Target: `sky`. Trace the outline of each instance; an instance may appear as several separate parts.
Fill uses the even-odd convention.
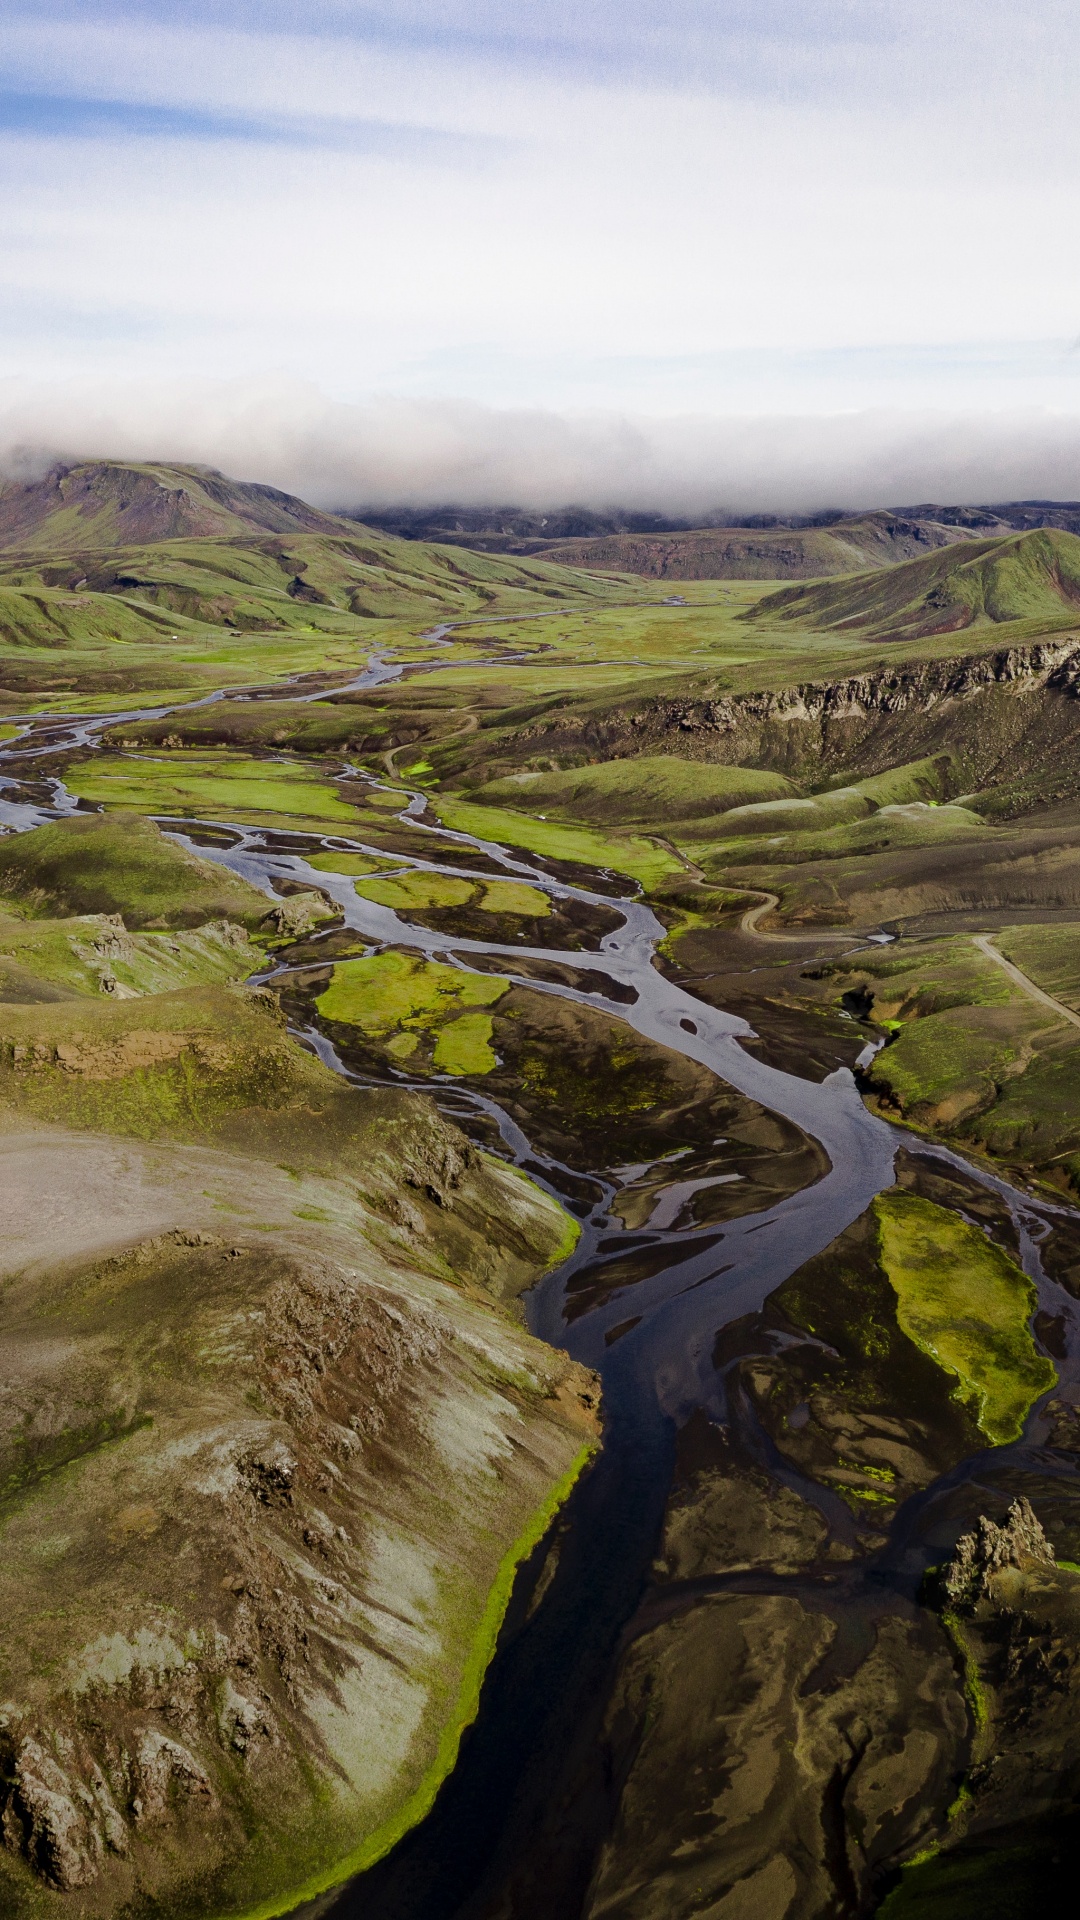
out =
[[[1080,44],[1065,0],[766,0],[303,0],[5,0],[0,7],[0,463],[12,474],[78,455],[200,459],[337,504],[438,502],[778,508],[1080,494],[1080,280],[1073,261],[1080,203]]]

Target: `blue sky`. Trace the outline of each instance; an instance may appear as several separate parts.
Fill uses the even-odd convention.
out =
[[[634,421],[656,446],[679,418],[700,463],[709,423],[798,420],[804,489],[841,484],[823,454],[814,479],[813,424],[862,417],[883,448],[949,419],[982,422],[972,444],[1001,448],[985,479],[1040,475],[1036,421],[1046,420],[1047,479],[1069,480],[1061,424],[1080,412],[1080,290],[1072,258],[1080,192],[1076,13],[1058,0],[1030,0],[1023,12],[998,0],[756,0],[578,1],[408,0],[359,7],[346,0],[192,0],[25,4],[0,9],[0,449],[88,445],[88,432],[134,448],[142,420],[175,444],[199,422],[208,449],[288,469],[280,447],[332,417],[354,439],[373,408],[421,423],[416,445],[455,444],[462,466],[433,470],[430,486],[495,484],[461,422],[502,418],[518,493],[547,486],[522,419],[543,414],[569,447],[583,418]],[[255,392],[269,426],[259,446],[222,436],[229,421],[251,417]],[[384,481],[337,447],[334,486]],[[739,428],[746,496],[765,481]],[[593,492],[616,485],[618,464],[581,477]],[[901,484],[883,451],[877,489]],[[719,462],[715,484],[737,489],[740,475]],[[420,465],[393,483],[424,491]]]

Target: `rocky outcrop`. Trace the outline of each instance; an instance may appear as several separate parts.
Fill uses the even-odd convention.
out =
[[[992,1597],[994,1576],[1007,1568],[1023,1570],[1037,1565],[1054,1567],[1053,1550],[1035,1513],[1026,1497],[1020,1496],[1011,1505],[1004,1521],[999,1525],[984,1515],[979,1518],[975,1529],[958,1540],[954,1556],[944,1569],[941,1578],[943,1592],[950,1603],[971,1608],[983,1599]]]
[[[925,713],[943,701],[964,698],[991,686],[1044,685],[1075,697],[1080,690],[1080,644],[1072,637],[1061,641],[1039,642],[960,659],[925,663],[875,674],[859,674],[835,681],[802,683],[776,690],[687,703],[669,702],[655,711],[655,724],[690,731],[701,729],[722,733],[735,731],[746,722],[851,720],[875,714],[900,714],[914,708]],[[648,725],[647,710],[635,718]]]

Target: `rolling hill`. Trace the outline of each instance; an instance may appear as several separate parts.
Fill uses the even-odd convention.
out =
[[[355,523],[342,522],[273,487],[235,481],[209,468],[187,465],[131,463],[98,460],[53,468],[43,479],[31,482],[9,481],[0,486],[0,551],[66,551],[196,537],[229,537],[259,533],[355,533]]]
[[[1080,617],[1080,537],[1062,530],[1045,528],[998,539],[967,541],[884,571],[785,589],[761,599],[741,617],[746,620],[789,621],[807,629],[861,630],[882,639],[914,639],[961,631],[976,624],[1036,620],[1049,627],[1061,627]]]
[[[238,632],[353,631],[356,620],[457,617],[498,610],[508,613],[633,597],[633,585],[538,559],[485,554],[396,538],[326,513],[271,487],[238,482],[203,467],[96,462],[56,468],[42,481],[0,486],[0,642],[46,648],[119,639],[150,641],[185,622]]]

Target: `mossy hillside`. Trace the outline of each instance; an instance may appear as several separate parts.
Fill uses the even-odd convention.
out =
[[[749,620],[790,621],[804,627],[838,627],[871,631],[893,638],[953,633],[979,623],[1028,622],[1064,628],[1075,620],[1074,604],[1080,596],[1080,539],[1068,532],[1046,528],[1001,538],[960,543],[881,572],[787,589],[763,599],[743,617]]]
[[[975,1409],[981,1431],[997,1446],[1018,1438],[1032,1405],[1057,1382],[1052,1362],[1037,1353],[1029,1324],[1037,1302],[1034,1286],[1012,1259],[960,1216],[912,1193],[894,1190],[874,1202],[882,1265],[897,1295],[897,1322],[912,1341],[957,1379],[957,1395]]]
[[[499,807],[521,808],[595,825],[657,824],[709,815],[752,801],[779,800],[794,791],[790,781],[777,774],[749,768],[702,764],[672,756],[642,756],[565,769],[557,772],[526,772],[470,789],[470,799]]]
[[[888,1043],[866,1070],[871,1097],[912,1124],[964,1139],[1013,1164],[1038,1168],[1044,1178],[1072,1183],[1080,1138],[1080,1036],[1062,1020],[1030,998],[966,936],[905,940],[889,947],[852,953],[801,973],[796,993],[806,1007],[845,1011],[888,1035]],[[1048,992],[1058,985],[1067,993],[1074,963],[1070,926],[1018,928],[993,937],[1002,951],[1042,971]]]
[[[189,642],[200,633],[197,624],[146,605],[140,605],[93,592],[65,593],[41,589],[26,591],[0,583],[0,633],[4,646],[24,650],[46,650],[52,654],[55,670],[55,651],[77,646],[97,649],[136,645],[152,645],[177,636]]]
[[[427,1057],[420,1040],[433,1039],[432,1063],[436,1070],[452,1074],[487,1074],[497,1063],[491,1047],[492,1022],[489,1014],[471,1010],[493,1006],[508,990],[510,983],[499,976],[479,975],[394,950],[336,964],[329,985],[315,1000],[321,1018],[337,1025],[354,1028],[370,1040],[382,1043],[393,1059],[420,1066]]]
[[[534,1278],[538,1267],[563,1259],[567,1217],[558,1203],[498,1161],[472,1152],[423,1100],[389,1089],[357,1092],[290,1039],[271,995],[214,985],[127,1000],[83,995],[45,1005],[0,1004],[0,1107],[7,1129],[25,1119],[141,1140],[207,1142],[298,1172],[351,1180],[393,1237],[403,1235],[411,1257],[459,1283],[470,1278],[508,1299]]]
[[[540,820],[521,813],[434,795],[431,801],[432,809],[448,827],[508,846],[516,846],[561,862],[592,867],[628,875],[647,891],[673,873],[683,872],[682,861],[644,838],[606,836],[590,829]]]
[[[0,1101],[27,1117],[148,1139],[174,1134],[203,1135],[240,1110],[289,1108],[304,1078],[272,1007],[225,986],[191,987],[121,1001],[109,995],[73,999],[42,1006],[0,1005]]]
[[[1004,1079],[997,1087],[994,1102],[962,1124],[959,1132],[985,1151],[1013,1165],[1035,1168],[1043,1179],[1070,1189],[1072,1198],[1080,1189],[1080,1033],[1059,1025],[1036,1035],[1030,1062],[1019,1074]]]
[[[270,908],[266,896],[227,869],[199,857],[163,834],[153,821],[130,813],[107,816],[75,816],[0,840],[0,898],[33,917],[53,918],[84,914],[121,914],[129,929],[190,928],[225,918],[251,929],[263,922]]]
[[[822,831],[863,819],[873,811],[870,801],[853,787],[844,787],[815,795],[758,801],[733,806],[724,816],[719,829],[726,836],[758,835]]]
[[[916,803],[935,805],[946,801],[957,792],[951,754],[946,751],[897,765],[884,772],[853,781],[854,789],[865,797],[875,808]]]
[[[227,818],[274,815],[323,823],[355,826],[359,815],[332,785],[291,764],[225,751],[212,755],[162,749],[158,755],[102,755],[68,769],[64,777],[70,793],[107,807],[158,815]]]
[[[212,922],[195,930],[167,933],[127,934],[120,916],[93,915],[53,921],[29,920],[0,914],[0,997],[18,1000],[14,976],[28,975],[34,984],[52,988],[63,994],[106,994],[129,997],[170,991],[191,984],[242,980],[264,962],[264,954],[251,944],[242,928],[227,921]]]
[[[967,938],[905,944],[901,950],[858,955],[824,970],[829,980],[859,1001],[867,1015],[892,1033],[890,1044],[877,1054],[867,1073],[872,1089],[887,1105],[915,1123],[947,1130],[981,1128],[981,1117],[994,1108],[1011,1082],[1028,1070],[1034,1053],[1060,1024],[1052,1012],[1034,1002]],[[1072,1105],[1080,1123],[1080,1096]]]
[[[1080,1010],[1080,924],[1036,926],[1009,928],[993,935],[994,943],[1003,954],[1045,992],[1076,1010]]]
[[[971,1122],[994,1104],[1003,1086],[1030,1063],[1033,1043],[1057,1024],[1051,1015],[1042,1013],[1037,1007],[1014,1004],[1004,1008],[958,1007],[906,1025],[893,1044],[875,1058],[869,1076],[874,1090],[914,1123],[948,1129]]]
[[[942,808],[923,811],[915,835],[884,828],[877,815],[867,823],[873,830],[866,852],[853,856],[841,845],[832,847],[829,858],[814,857],[790,862],[784,842],[766,850],[763,864],[739,866],[739,884],[755,883],[779,894],[783,920],[789,925],[906,926],[946,913],[987,914],[1046,908],[1080,913],[1080,829],[1070,824],[979,831],[965,821],[962,832],[940,832],[937,823]],[[715,858],[698,850],[711,878],[721,880],[731,858],[728,842]],[[873,844],[880,831],[882,844]]]

